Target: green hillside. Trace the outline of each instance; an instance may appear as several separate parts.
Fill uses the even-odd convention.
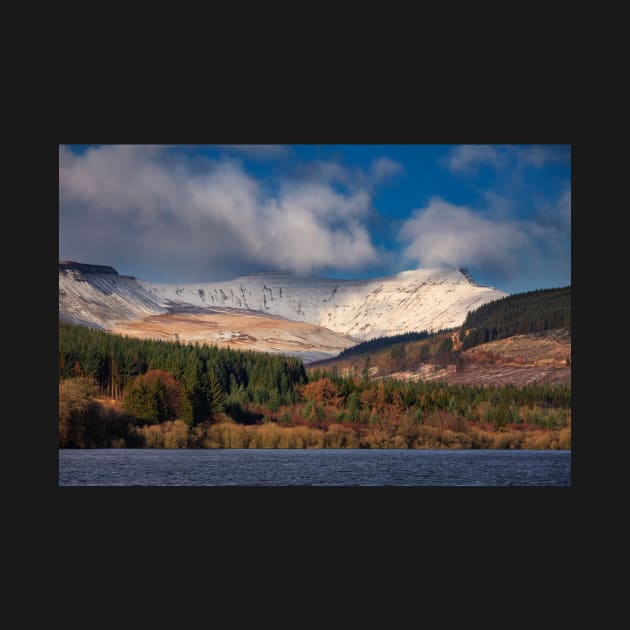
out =
[[[350,357],[378,351],[399,344],[426,339],[430,335],[426,330],[419,332],[410,332],[397,335],[380,337],[368,340],[346,349],[341,352],[336,358],[346,358]]]
[[[464,350],[480,344],[521,334],[544,331],[559,328],[571,328],[571,286],[561,288],[545,289],[516,294],[485,304],[473,311],[469,312],[460,330],[460,337]]]

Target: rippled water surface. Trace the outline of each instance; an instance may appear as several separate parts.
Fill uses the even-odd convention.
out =
[[[94,449],[82,450],[60,449],[59,454],[59,485],[68,486],[381,486],[571,486],[571,451],[432,450],[378,450],[334,449],[313,450],[213,449],[206,450],[144,449]]]

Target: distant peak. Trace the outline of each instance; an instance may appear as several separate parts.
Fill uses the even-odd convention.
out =
[[[118,275],[117,270],[110,266],[98,265],[81,263],[73,261],[65,261],[59,260],[59,271],[79,271],[83,273],[88,273],[109,274]]]

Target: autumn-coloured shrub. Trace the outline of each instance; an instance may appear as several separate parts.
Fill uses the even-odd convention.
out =
[[[280,432],[281,428],[275,423],[268,423],[253,427],[253,430],[250,443],[250,448],[278,448],[280,440]]]
[[[479,429],[474,429],[476,430],[471,431],[470,436],[472,440],[471,448],[480,449],[492,449],[494,444],[493,435],[491,432]]]
[[[232,421],[223,421],[218,423],[207,426],[205,431],[205,435],[202,439],[201,446],[205,448],[248,448],[250,445],[250,440],[254,427],[238,424]]]
[[[62,380],[59,384],[58,431],[58,448],[92,448],[136,446],[133,434],[133,426],[132,419],[123,411],[105,405],[94,397],[98,389],[92,379],[80,377]]]
[[[557,434],[553,432],[539,431],[535,431],[527,434],[523,442],[522,447],[524,449],[544,449],[548,450],[554,448],[554,442],[556,449],[558,444]]]
[[[93,422],[99,413],[99,406],[94,399],[95,389],[90,379],[82,378],[70,378],[59,383],[58,434],[59,448],[87,447],[88,423]]]
[[[164,432],[164,448],[187,448],[189,443],[190,429],[189,425],[180,420],[177,420],[172,422],[164,423],[166,426]]]
[[[157,424],[158,425],[147,425],[138,428],[138,433],[143,440],[143,446],[146,448],[164,448],[164,434],[161,425]]]
[[[359,448],[359,441],[354,431],[351,429],[339,424],[331,424],[324,435],[324,446],[328,448]]]
[[[457,414],[443,410],[436,410],[431,413],[425,421],[428,426],[437,427],[443,430],[448,430],[458,432],[467,432],[469,429],[469,423],[463,418]]]
[[[292,430],[301,441],[303,444],[302,448],[324,448],[324,433],[322,430],[303,426],[299,426],[292,429]]]
[[[520,432],[503,432],[493,436],[494,443],[493,444],[493,448],[498,449],[519,449],[525,440],[525,436]]]
[[[331,406],[339,410],[343,405],[343,398],[330,378],[324,378],[303,386],[299,390],[301,395],[307,400],[325,404],[327,406]]]
[[[415,443],[416,448],[430,449],[435,448],[440,448],[441,444],[439,440],[441,432],[440,428],[426,425],[420,425],[418,428],[418,434]]]
[[[400,448],[412,448],[415,443],[418,436],[418,424],[412,419],[408,417],[403,417],[399,423],[396,431],[396,435],[400,444]]]
[[[393,443],[393,436],[387,431],[381,428],[375,428],[370,430],[361,438],[360,445],[366,448],[394,448]]]
[[[467,449],[472,448],[472,436],[468,433],[457,432],[446,430],[441,438],[442,442],[446,447],[456,449]]]

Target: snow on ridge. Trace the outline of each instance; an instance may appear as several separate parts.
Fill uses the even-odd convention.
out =
[[[508,295],[493,288],[477,285],[466,270],[448,269],[419,269],[404,271],[391,276],[367,279],[337,279],[300,276],[292,273],[272,272],[245,275],[230,281],[187,284],[165,284],[148,282],[120,275],[112,268],[74,263],[60,264],[59,279],[59,317],[63,320],[107,329],[117,322],[170,312],[198,310],[205,311],[217,307],[250,311],[320,326],[358,340],[422,330],[432,331],[461,325],[469,311],[485,303]]]
[[[83,272],[76,268],[64,270],[59,270],[59,319],[65,321],[105,329],[110,327],[113,322],[169,312],[160,305],[134,278],[107,271],[103,273]]]
[[[508,295],[493,288],[476,285],[466,270],[436,268],[409,270],[381,278],[346,280],[298,276],[294,274],[273,272],[250,274],[228,281],[187,284],[167,284],[137,281],[163,308],[184,304],[200,307],[217,307],[247,309],[323,326],[332,330],[361,340],[381,336],[421,330],[433,331],[462,325],[468,311],[488,302]]]

